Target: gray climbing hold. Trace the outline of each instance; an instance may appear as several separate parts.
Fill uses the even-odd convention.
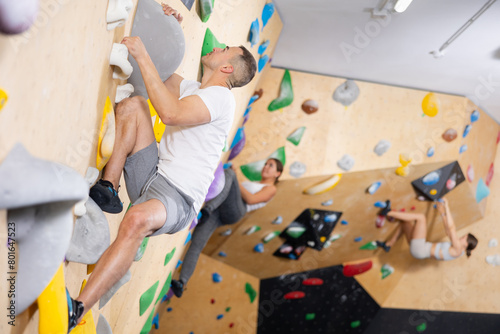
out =
[[[36,158],[30,155],[21,144],[16,144],[0,166],[0,210],[7,209],[7,227],[15,230],[15,237],[10,238],[16,241],[18,253],[17,264],[18,262],[15,300],[16,314],[20,314],[31,305],[50,282],[64,259],[66,251],[70,243],[73,226],[73,215],[72,210],[75,203],[86,198],[88,194],[88,186],[80,174],[66,166]]]
[[[73,232],[70,245],[66,254],[66,261],[75,262],[86,264],[95,264],[110,244],[110,235],[108,223],[104,214],[97,204],[90,197],[85,204],[86,212],[83,216],[77,218]]]
[[[139,36],[145,46],[148,53],[160,76],[163,81],[170,77],[179,66],[184,56],[185,48],[185,38],[181,27],[177,20],[172,16],[165,15],[161,5],[153,0],[140,0],[138,4],[132,29],[131,36]],[[140,95],[147,99],[148,97],[144,82],[138,65],[131,55],[129,60],[133,67],[133,71],[128,81],[133,85],[135,90],[133,96]]]
[[[346,154],[337,162],[338,167],[344,170],[345,171],[349,171],[353,167],[355,162],[354,159],[350,155]]]
[[[99,301],[99,309],[102,309],[120,288],[131,279],[131,274],[130,269],[124,276],[103,295]]]
[[[298,178],[302,176],[306,171],[307,168],[305,164],[301,162],[297,161],[294,161],[290,166],[290,175],[291,175],[296,178]]]
[[[100,313],[96,329],[96,334],[113,334],[110,326],[105,317],[101,314]]]
[[[338,102],[347,107],[355,101],[358,97],[360,93],[359,87],[357,85],[353,80],[348,80],[342,84],[334,91],[333,98],[336,102]]]
[[[391,146],[391,143],[387,140],[380,140],[374,148],[374,152],[379,156],[381,156],[388,151]]]

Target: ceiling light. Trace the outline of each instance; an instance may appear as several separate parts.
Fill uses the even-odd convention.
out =
[[[397,0],[394,6],[394,10],[399,13],[401,13],[405,11],[408,7],[411,4],[412,0]]]

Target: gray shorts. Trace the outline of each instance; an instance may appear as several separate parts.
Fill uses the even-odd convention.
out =
[[[156,199],[161,201],[165,207],[167,214],[167,218],[163,226],[152,234],[151,236],[163,234],[167,233],[172,234],[182,230],[190,224],[196,215],[193,205],[194,200],[176,187],[168,180],[157,172],[157,166],[159,159],[157,143],[153,142],[152,144],[130,156],[126,160],[124,168],[124,175],[127,191],[132,204],[135,205],[145,202],[151,199]]]
[[[412,256],[418,259],[424,259],[429,258],[431,257],[431,253],[432,243],[428,242],[423,238],[419,238],[417,239],[412,239],[410,242],[410,252]]]

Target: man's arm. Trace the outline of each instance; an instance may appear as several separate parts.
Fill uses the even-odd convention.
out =
[[[167,125],[195,125],[210,122],[211,118],[210,112],[201,98],[196,95],[189,96],[180,100],[178,98],[162,81],[151,59],[139,37],[125,37],[122,42],[126,45],[130,53],[138,63],[150,100],[163,123]],[[174,81],[180,78],[174,77]]]
[[[180,88],[181,82],[185,79],[179,75],[175,73],[168,78],[168,79],[164,81],[164,85],[166,86],[168,90],[178,98],[180,97]]]

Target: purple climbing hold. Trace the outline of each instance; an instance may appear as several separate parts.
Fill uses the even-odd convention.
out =
[[[224,170],[222,162],[218,164],[218,166],[214,173],[214,178],[209,188],[206,196],[205,201],[208,201],[214,198],[218,195],[219,195],[223,188],[224,188],[225,182]]]
[[[217,273],[213,273],[212,276],[212,278],[213,282],[218,283],[220,283],[222,281],[222,277],[221,275]]]
[[[228,160],[232,160],[233,159],[241,152],[244,147],[246,143],[246,139],[244,131],[241,139],[231,150]]]

